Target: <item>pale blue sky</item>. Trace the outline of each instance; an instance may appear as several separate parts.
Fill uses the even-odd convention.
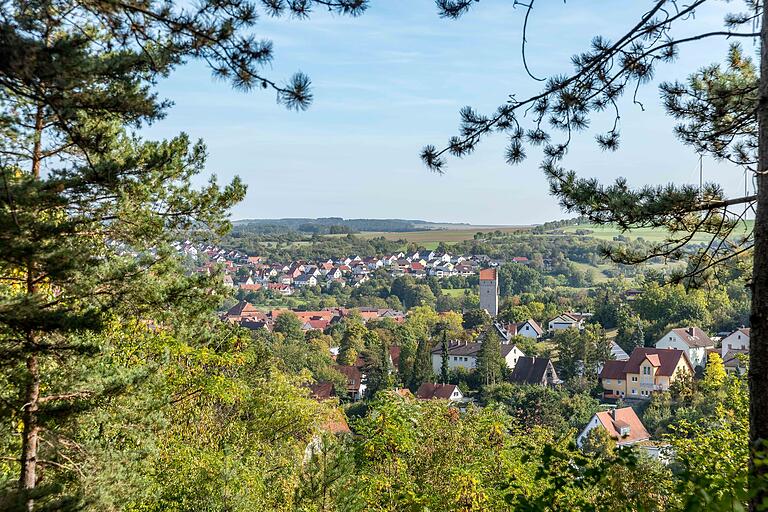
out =
[[[534,152],[523,165],[512,167],[504,163],[504,136],[492,136],[469,158],[449,161],[446,176],[433,175],[419,162],[419,151],[427,142],[442,146],[457,130],[459,109],[467,104],[489,113],[513,92],[520,99],[541,87],[522,72],[519,43],[524,9],[512,9],[512,0],[484,0],[458,22],[438,18],[433,0],[371,0],[371,8],[360,18],[332,16],[319,10],[310,20],[262,19],[258,34],[275,42],[275,62],[267,74],[283,80],[299,69],[312,78],[315,100],[308,112],[291,112],[276,104],[272,92],[240,93],[213,79],[203,65],[191,62],[159,85],[159,93],[175,102],[166,119],[142,131],[149,138],[169,137],[181,131],[206,141],[209,153],[208,170],[225,180],[239,174],[249,186],[247,199],[233,210],[233,218],[311,217],[404,218],[484,224],[529,224],[565,217],[538,169],[539,157]],[[645,111],[625,100],[622,105],[622,147],[617,153],[603,153],[595,146],[592,131],[578,135],[564,164],[584,175],[607,179],[624,174],[633,184],[698,181],[698,156],[674,139],[671,122],[660,109],[656,85],[641,90]],[[616,38],[652,3],[639,0],[571,1],[539,1],[530,21],[528,61],[536,75],[569,73],[571,54],[585,48],[595,34]],[[678,62],[658,68],[657,76],[664,79],[682,78],[704,64],[723,59],[727,46],[725,41],[711,41],[682,49]],[[705,177],[721,182],[732,196],[744,191],[743,174],[725,165],[705,160]],[[727,5],[723,2],[697,14],[697,25],[719,28]],[[592,125],[604,132],[609,120],[596,118]]]

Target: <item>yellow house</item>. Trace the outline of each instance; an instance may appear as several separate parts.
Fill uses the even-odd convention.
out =
[[[600,374],[600,378],[606,398],[617,398],[621,397],[647,399],[655,392],[667,391],[674,380],[684,374],[693,375],[692,365],[684,351],[673,349],[635,348],[628,361],[607,361]]]

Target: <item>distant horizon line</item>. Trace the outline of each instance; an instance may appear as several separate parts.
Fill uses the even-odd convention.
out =
[[[477,223],[462,221],[432,220],[400,218],[394,217],[345,217],[335,216],[305,217],[299,216],[297,217],[252,217],[234,218],[230,221],[234,223],[257,222],[262,223],[270,221],[296,221],[305,220],[309,221],[337,219],[341,221],[391,221],[408,222],[416,224],[454,226],[464,228],[482,227],[483,228],[498,228],[531,227],[543,225],[546,222],[554,222],[567,219],[557,219],[541,222],[510,224]]]

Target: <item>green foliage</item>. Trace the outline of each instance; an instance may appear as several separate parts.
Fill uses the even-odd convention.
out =
[[[480,309],[474,309],[463,312],[463,317],[462,326],[468,330],[486,327],[490,324],[491,318],[487,311]]]
[[[558,376],[565,381],[575,380],[588,387],[595,384],[597,380],[597,372],[601,364],[610,358],[610,343],[607,339],[604,330],[597,324],[588,324],[583,330],[573,329],[565,329],[558,332],[554,337],[554,341],[558,355]]]

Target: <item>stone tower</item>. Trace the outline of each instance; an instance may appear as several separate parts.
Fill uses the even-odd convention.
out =
[[[493,268],[483,269],[480,272],[480,279],[479,283],[480,293],[480,308],[486,310],[494,318],[498,312],[498,286],[497,269]]]

